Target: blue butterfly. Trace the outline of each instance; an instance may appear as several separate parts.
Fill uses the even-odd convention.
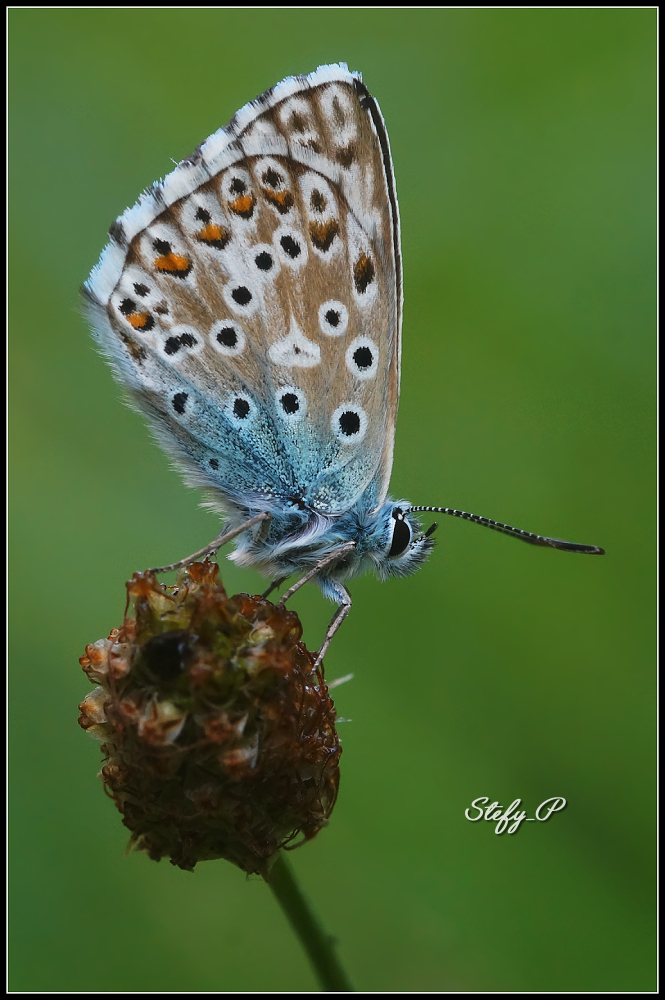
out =
[[[431,510],[464,518],[535,544],[600,555],[603,549],[548,538],[451,508],[417,507],[388,497],[400,381],[402,293],[399,216],[389,141],[379,106],[356,74],[341,64],[321,67],[308,76],[288,78],[247,105],[112,224],[110,242],[83,289],[95,337],[135,407],[147,418],[155,436],[184,472],[188,483],[210,491],[210,505],[224,513],[226,532],[210,549],[235,536],[233,559],[239,566],[254,566],[277,585],[293,573],[305,574],[281,599],[312,578],[338,606],[319,652],[319,661],[352,604],[343,581],[372,569],[380,579],[411,574],[429,557],[435,523],[423,534],[417,513]]]

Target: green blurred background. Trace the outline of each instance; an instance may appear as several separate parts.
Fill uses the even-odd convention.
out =
[[[445,517],[431,562],[412,578],[383,585],[368,577],[353,585],[354,609],[326,659],[328,678],[355,671],[355,680],[336,691],[344,746],[340,797],[329,828],[290,859],[331,932],[359,991],[640,991],[654,987],[654,365],[655,9],[179,9],[10,10],[11,434],[11,834],[10,989],[23,992],[276,991],[317,989],[308,964],[265,884],[222,862],[200,864],[193,875],[124,851],[128,835],[97,779],[100,750],[76,725],[77,705],[90,687],[77,662],[83,648],[122,622],[124,582],[134,570],[183,556],[215,536],[219,523],[180,482],[136,415],[126,408],[81,319],[77,289],[97,260],[113,218],[248,100],[282,78],[339,59],[360,70],[382,107],[390,133],[401,206],[405,271],[404,364],[392,492],[418,503],[456,506],[540,532],[607,547],[604,559],[541,550]],[[463,816],[472,799],[521,800],[529,813],[553,794],[568,799],[566,811],[509,836]],[[311,587],[296,600],[309,645],[316,648],[331,609]],[[221,560],[228,590],[257,592],[264,581]]]

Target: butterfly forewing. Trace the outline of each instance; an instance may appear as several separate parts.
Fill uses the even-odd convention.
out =
[[[269,508],[295,499],[321,513],[343,513],[367,490],[378,504],[388,489],[399,386],[401,287],[398,217],[387,139],[378,108],[357,77],[341,67],[325,67],[308,77],[288,80],[250,104],[113,226],[111,247],[86,286],[100,342],[166,446],[188,471],[190,481],[215,487],[225,498]]]

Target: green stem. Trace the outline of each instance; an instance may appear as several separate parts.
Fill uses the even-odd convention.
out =
[[[317,917],[302,893],[293,873],[282,852],[270,870],[268,883],[308,956],[324,992],[355,992],[335,952],[334,939],[325,933]]]

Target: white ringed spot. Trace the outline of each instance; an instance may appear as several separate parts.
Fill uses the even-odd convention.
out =
[[[199,354],[204,346],[204,335],[194,327],[186,324],[178,324],[170,328],[167,337],[163,343],[163,352],[167,359],[171,361],[181,360],[187,354]]]
[[[252,269],[257,277],[264,282],[274,280],[280,269],[280,263],[274,247],[270,244],[263,244],[259,243],[249,248]]]
[[[374,378],[378,372],[379,350],[375,343],[368,336],[362,336],[354,339],[346,351],[345,359],[348,370],[357,378],[361,380],[368,380]]]
[[[350,402],[345,402],[336,408],[331,418],[331,427],[337,439],[344,444],[357,444],[362,441],[366,433],[368,425],[368,419],[364,410],[357,404]]]
[[[209,333],[209,338],[213,347],[218,353],[228,356],[235,356],[241,354],[245,347],[246,343],[246,338],[243,330],[239,323],[228,319],[223,319],[214,324]]]
[[[250,315],[255,312],[258,305],[258,299],[255,290],[243,279],[229,282],[223,289],[223,296],[227,304],[233,311],[242,315]]]
[[[275,395],[277,409],[281,417],[288,421],[289,423],[301,420],[305,416],[307,408],[306,397],[303,391],[297,387],[290,385],[280,387],[276,392]]]
[[[306,263],[308,258],[307,242],[304,235],[294,228],[282,226],[275,231],[273,238],[273,244],[281,261],[293,269],[298,269]]]
[[[247,395],[241,392],[237,392],[230,395],[225,408],[227,413],[235,424],[239,426],[246,425],[252,421],[256,410],[256,407],[252,399]]]
[[[347,307],[341,302],[334,300],[328,300],[320,306],[318,315],[320,327],[323,333],[329,336],[341,336],[347,331],[349,315]]]

